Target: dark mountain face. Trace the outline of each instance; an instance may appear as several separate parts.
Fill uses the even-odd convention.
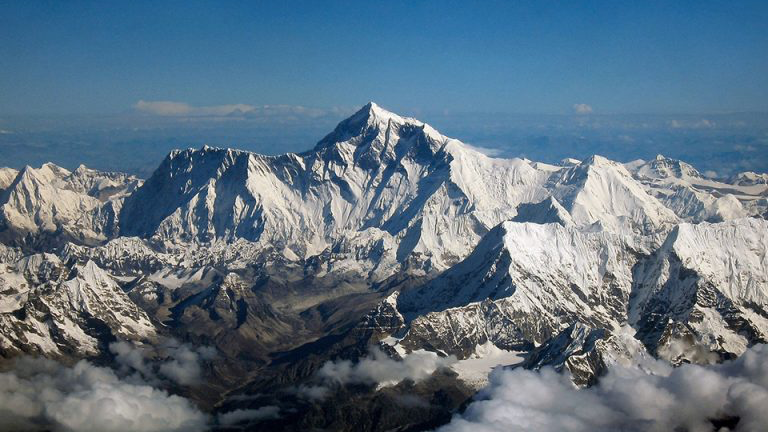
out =
[[[12,371],[11,361],[24,354],[47,357],[70,365],[83,359],[181,395],[214,415],[206,424],[220,430],[426,430],[445,423],[486,383],[489,370],[496,365],[537,370],[549,367],[568,372],[577,385],[593,385],[610,367],[650,356],[678,364],[714,362],[736,357],[768,338],[768,223],[766,219],[768,186],[738,178],[731,185],[701,178],[692,166],[660,157],[648,163],[619,164],[601,157],[554,166],[523,160],[492,159],[416,120],[404,118],[369,103],[306,153],[270,157],[229,149],[174,150],[148,180],[80,168],[73,173],[53,165],[0,173],[0,355],[4,369]]]

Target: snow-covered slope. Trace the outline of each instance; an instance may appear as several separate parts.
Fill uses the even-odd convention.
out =
[[[617,364],[628,366],[642,363],[650,357],[645,348],[634,336],[634,330],[627,326],[611,331],[601,328],[593,328],[576,321],[550,340],[533,350],[521,366],[527,369],[537,370],[543,367],[552,367],[559,371],[566,370],[570,375],[574,383],[578,385],[591,385],[596,383],[599,377],[605,373],[609,367]]]
[[[657,198],[681,218],[690,222],[699,222],[706,221],[715,222],[735,219],[748,216],[763,216],[768,210],[768,185],[760,181],[761,176],[753,173],[743,173],[730,179],[728,183],[706,178],[690,165],[684,162],[659,155],[650,161],[636,161],[626,165],[632,171],[635,178],[645,186],[648,192]]]
[[[635,180],[623,165],[599,156],[594,156],[579,164],[562,170],[554,175],[549,184],[554,196],[571,214],[573,221],[582,226],[594,224],[613,232],[652,234],[668,230],[679,221],[675,214],[653,197]]]
[[[650,234],[667,232],[680,219],[649,193],[622,165],[598,156],[560,168],[519,159],[493,159],[456,140],[444,136],[418,120],[398,116],[370,103],[335,129],[307,153],[266,156],[229,149],[207,148],[172,152],[144,185],[126,199],[120,223],[121,235],[149,238],[167,248],[192,243],[209,245],[241,239],[282,252],[287,259],[305,259],[342,248],[354,252],[357,261],[369,254],[390,264],[383,267],[391,272],[398,264],[413,268],[442,270],[467,256],[482,236],[493,227],[523,211],[518,220],[541,222],[553,219],[592,229],[628,234]],[[527,205],[546,202],[555,207],[552,211]]]
[[[286,255],[304,258],[319,254],[343,240],[347,242],[361,231],[376,229],[393,239],[396,249],[383,251],[401,262],[413,256],[441,268],[465,256],[488,229],[514,215],[517,203],[542,200],[546,195],[543,185],[547,175],[521,160],[492,159],[440,134],[424,123],[390,113],[371,103],[342,123],[310,152],[269,157],[242,151],[208,148],[173,152],[147,182],[126,200],[120,224],[121,234],[153,238],[166,243],[228,241],[241,238],[286,251]]]
[[[18,174],[17,170],[10,168],[0,168],[0,194],[5,189],[11,184]]]
[[[97,355],[105,349],[104,344],[116,337],[138,340],[154,338],[155,329],[146,313],[135,305],[122,290],[113,278],[91,261],[81,264],[65,264],[53,254],[33,254],[11,264],[0,264],[0,349],[5,357],[20,352],[56,356],[72,356]]]
[[[739,173],[733,176],[728,179],[728,183],[735,185],[742,186],[747,186],[768,185],[768,173],[757,173],[749,171]]]
[[[70,241],[86,244],[94,244],[110,237],[116,225],[122,199],[139,184],[139,180],[126,174],[100,172],[81,167],[73,172],[49,163],[38,168],[26,167],[17,173],[14,179],[0,194],[0,238],[7,242],[28,246],[51,240],[60,244]]]
[[[569,212],[553,197],[550,197],[538,203],[523,203],[517,209],[517,214],[512,220],[516,222],[530,222],[539,224],[556,223],[566,226],[571,226],[575,224]]]
[[[476,347],[489,342],[507,351],[528,350],[543,344],[528,361],[527,367],[555,366],[566,367],[585,384],[593,381],[603,367],[606,358],[617,361],[651,353],[673,361],[710,362],[741,354],[749,345],[768,342],[768,220],[746,218],[721,223],[681,224],[669,233],[661,247],[637,237],[590,231],[555,223],[541,224],[505,222],[486,235],[471,255],[429,283],[398,295],[397,311],[404,316],[403,327],[396,330],[398,346],[408,351],[428,347],[466,359],[475,353]],[[576,328],[560,332],[575,322],[590,329]]]
[[[508,349],[521,349],[542,343],[558,332],[562,327],[575,320],[605,328],[612,328],[626,320],[626,306],[632,282],[631,270],[637,257],[630,239],[603,232],[585,232],[556,224],[541,224],[506,222],[489,232],[470,256],[422,288],[402,293],[398,300],[399,309],[411,320],[409,332],[403,343],[412,346],[428,342],[441,349],[461,356],[467,354],[466,350],[489,340]]]
[[[629,321],[638,331],[638,336],[651,349],[660,354],[692,345],[703,347],[707,351],[739,355],[750,345],[768,339],[768,222],[760,219],[740,219],[716,224],[702,223],[697,225],[681,224],[671,233],[663,246],[651,257],[635,269],[635,278],[630,308]]]

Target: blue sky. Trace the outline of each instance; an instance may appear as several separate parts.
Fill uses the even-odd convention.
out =
[[[706,113],[768,110],[768,1],[570,1],[490,2],[387,1],[115,2],[48,2],[3,0],[0,6],[0,115],[39,114],[101,114],[133,111],[138,101],[173,101],[196,106],[243,104],[349,108],[374,100],[393,110],[408,112],[570,113],[575,104],[588,104],[595,113]]]
[[[148,176],[170,149],[209,145],[234,147],[269,154],[307,150],[353,111],[372,99],[387,109],[426,121],[445,134],[503,157],[521,156],[548,162],[599,154],[623,161],[663,154],[690,162],[702,170],[724,175],[745,170],[768,171],[768,1],[430,1],[426,0],[344,1],[68,1],[0,0],[0,166],[20,167],[51,161],[73,169],[82,162],[95,168],[128,171]]]

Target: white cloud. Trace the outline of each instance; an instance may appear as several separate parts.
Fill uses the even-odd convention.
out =
[[[59,432],[77,431],[82,432],[106,432],[203,431],[207,426],[209,418],[192,405],[188,400],[144,384],[130,383],[117,377],[112,370],[95,366],[83,360],[71,367],[67,367],[48,359],[20,358],[12,371],[0,374],[0,431],[32,431],[51,430]]]
[[[295,392],[298,396],[305,399],[314,400],[320,400],[324,399],[329,395],[330,391],[327,387],[320,385],[302,385],[295,389]]]
[[[220,414],[218,417],[218,423],[221,425],[227,426],[250,421],[255,421],[280,418],[280,409],[276,406],[265,406],[254,409],[239,409],[225,413]]]
[[[210,347],[195,347],[185,344],[179,344],[174,340],[162,347],[168,354],[168,358],[159,366],[158,371],[161,375],[168,378],[181,385],[191,385],[196,383],[201,379],[202,373],[202,363],[211,360],[216,354],[215,350]]]
[[[501,156],[504,154],[504,150],[497,148],[492,148],[472,145],[470,144],[464,143],[465,146],[473,150],[493,158]]]
[[[381,387],[396,384],[406,379],[417,381],[425,379],[438,369],[448,366],[456,361],[456,357],[441,357],[434,353],[422,350],[415,351],[405,356],[402,361],[394,360],[378,349],[372,349],[370,355],[355,364],[348,360],[332,361],[326,362],[316,374],[323,380],[344,384],[349,383],[357,383],[376,384]]]
[[[456,356],[440,357],[435,353],[422,350],[415,351],[404,356],[402,360],[394,360],[377,348],[372,348],[368,356],[355,363],[349,360],[326,361],[315,375],[315,384],[305,384],[293,389],[294,393],[299,397],[311,400],[322,400],[329,396],[334,386],[350,384],[365,384],[374,385],[378,388],[395,385],[405,380],[420,381],[429,377],[437,370],[449,366],[457,361]]]
[[[140,100],[134,106],[135,109],[144,113],[161,116],[186,116],[195,117],[199,116],[218,117],[234,115],[243,115],[256,110],[255,106],[244,104],[234,104],[211,106],[193,106],[183,102],[163,101],[148,101]]]
[[[694,432],[715,430],[710,420],[731,417],[739,417],[735,432],[761,431],[768,421],[768,345],[755,346],[738,359],[719,365],[685,365],[674,369],[660,360],[648,369],[644,366],[631,368],[616,366],[595,386],[587,389],[577,389],[566,375],[558,374],[549,369],[536,372],[519,369],[513,370],[497,370],[492,373],[489,384],[468,407],[463,414],[455,416],[450,424],[440,428],[439,432],[512,432],[516,431],[601,432],[615,431],[648,432],[683,430]]]
[[[587,104],[579,103],[580,104],[575,104],[572,106],[573,110],[576,114],[589,114],[593,112],[593,110],[591,106]]]
[[[210,347],[197,347],[180,343],[174,339],[166,339],[155,348],[149,349],[129,342],[121,341],[110,344],[109,349],[115,356],[116,363],[121,366],[121,372],[125,374],[138,374],[139,379],[151,382],[157,382],[159,378],[167,379],[181,385],[193,385],[199,382],[203,373],[203,364],[216,356],[216,350]]]

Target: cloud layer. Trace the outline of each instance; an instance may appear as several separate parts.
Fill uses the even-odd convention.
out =
[[[48,359],[20,358],[12,372],[0,373],[0,431],[32,431],[51,430],[59,432],[77,431],[82,432],[108,432],[203,431],[209,419],[187,400],[147,385],[122,380],[110,369],[97,367],[86,361],[81,361],[72,367],[67,367]]]
[[[700,432],[717,430],[711,420],[739,418],[735,431],[751,432],[763,429],[768,421],[768,345],[751,348],[739,359],[719,365],[703,366],[689,365],[673,368],[660,360],[635,368],[615,367],[594,387],[580,390],[573,386],[568,377],[549,370],[534,372],[520,369],[512,370],[497,370],[490,376],[490,383],[462,415],[457,415],[450,424],[440,429],[439,432],[508,432],[512,431],[565,432],[605,432],[618,430],[632,432],[657,432],[677,430]]]
[[[256,110],[255,106],[244,104],[233,104],[213,106],[193,106],[183,102],[165,101],[148,101],[140,100],[133,106],[136,110],[144,113],[162,116],[224,116],[247,113]]]

